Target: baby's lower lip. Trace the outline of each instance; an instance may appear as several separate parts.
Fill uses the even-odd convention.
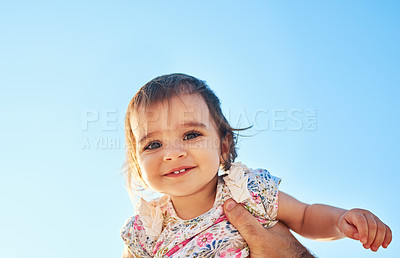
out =
[[[186,174],[192,170],[194,168],[186,168],[184,172],[176,173],[178,174],[172,173],[167,174],[164,176],[169,177],[177,177],[182,176]]]

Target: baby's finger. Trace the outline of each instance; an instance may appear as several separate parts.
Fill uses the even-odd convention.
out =
[[[351,213],[350,218],[347,219],[346,220],[350,219],[349,220],[348,222],[356,227],[359,234],[359,239],[363,244],[367,243],[368,239],[368,226],[366,217],[360,212],[355,211]]]
[[[359,234],[357,230],[357,228],[350,224],[346,222],[341,225],[341,232],[346,236],[350,238],[355,240],[359,240]]]
[[[364,243],[364,247],[367,249],[369,249],[375,238],[377,231],[377,223],[375,219],[375,216],[369,212],[365,212],[364,215],[366,217],[368,225],[368,239],[366,243]]]
[[[383,248],[387,248],[390,243],[391,243],[392,239],[392,232],[390,228],[386,225],[385,226],[386,229],[385,234],[385,238],[382,245]]]
[[[377,229],[375,238],[373,242],[370,247],[371,250],[375,252],[377,251],[383,242],[385,238],[386,231],[386,227],[385,224],[380,221],[379,218],[375,217],[377,224]]]

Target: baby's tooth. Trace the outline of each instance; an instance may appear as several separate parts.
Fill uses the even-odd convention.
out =
[[[186,171],[186,169],[181,169],[183,170],[177,171],[172,172],[172,173],[177,174],[178,174],[182,172]]]

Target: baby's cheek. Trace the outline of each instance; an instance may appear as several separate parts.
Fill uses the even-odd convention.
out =
[[[154,171],[155,170],[150,168],[152,167],[146,167],[146,169],[143,169],[142,172],[142,176],[146,183],[150,184],[154,184],[155,179],[156,181],[156,175],[158,174]]]
[[[155,169],[158,156],[153,153],[144,153],[137,156],[139,165],[141,169],[143,172],[144,173],[150,174]]]
[[[142,176],[145,182],[149,185],[151,184],[154,179],[157,170],[156,168],[156,164],[155,160],[150,157],[146,157],[141,156],[139,160],[139,165],[141,170]]]

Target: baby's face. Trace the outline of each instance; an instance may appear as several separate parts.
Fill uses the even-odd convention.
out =
[[[164,102],[151,106],[146,109],[139,109],[138,115],[131,125],[133,133],[136,139],[136,155],[146,184],[153,190],[173,196],[189,196],[203,190],[215,188],[215,180],[222,158],[220,144],[220,138],[215,125],[211,117],[206,103],[200,95],[181,95]],[[140,121],[139,125],[136,121]]]

